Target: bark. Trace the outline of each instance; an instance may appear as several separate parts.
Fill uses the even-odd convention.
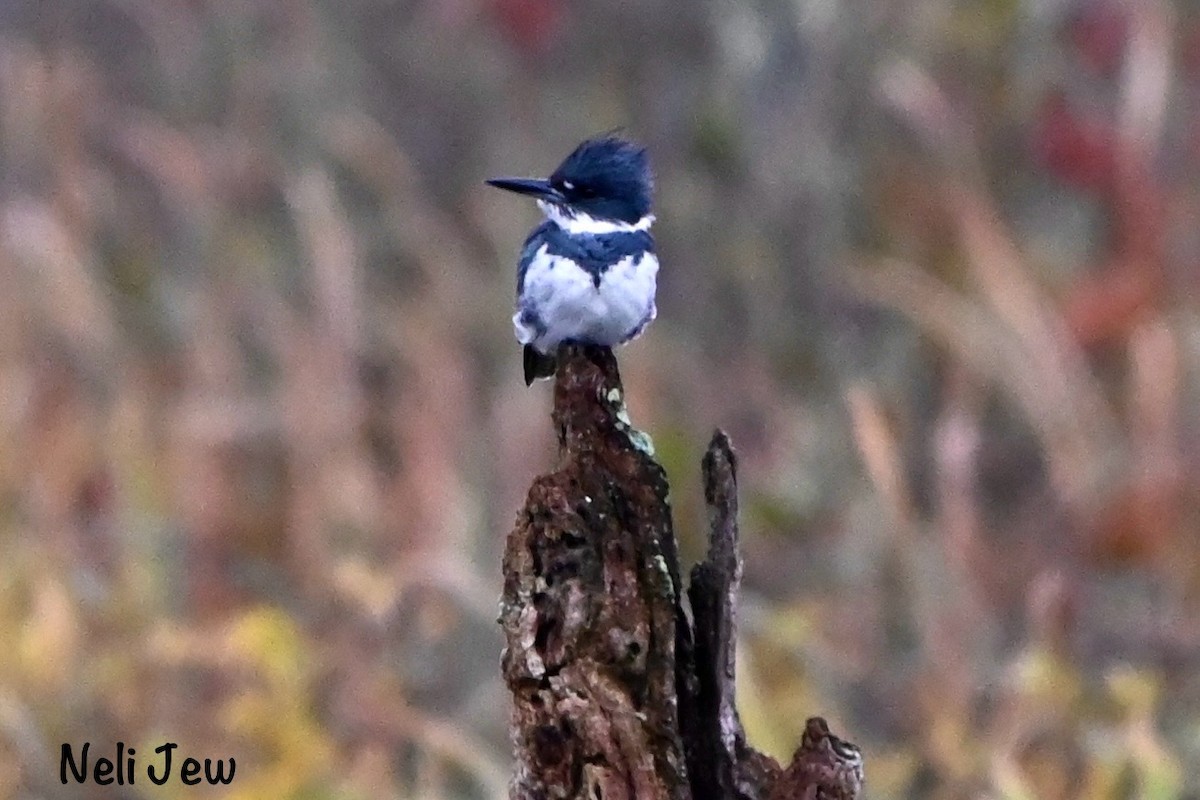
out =
[[[677,557],[664,473],[653,457],[649,439],[629,425],[616,361],[608,349],[565,347],[560,354],[553,417],[560,441],[560,464],[554,472],[536,478],[507,545],[504,561],[505,586],[500,618],[507,640],[502,671],[515,700],[511,726],[516,762],[511,798],[641,799],[690,797],[679,723],[676,684],[676,632],[686,629],[678,593]]]
[[[738,547],[736,460],[729,438],[719,429],[714,435],[702,462],[705,499],[710,523],[709,546],[705,560],[693,568],[688,595],[694,619],[697,726],[687,738],[695,743],[693,785],[695,800],[760,800],[782,771],[776,761],[749,746],[736,709],[736,634],[735,611],[742,570]]]
[[[784,792],[779,764],[748,746],[735,706],[735,607],[742,569],[738,551],[736,459],[727,436],[715,433],[702,465],[710,523],[709,552],[693,570],[688,594],[695,620],[694,632],[686,617],[665,474],[654,458],[651,439],[631,426],[615,359],[607,348],[566,345],[559,351],[553,415],[561,448],[558,469],[535,479],[506,546],[500,622],[507,638],[501,667],[514,701],[510,727],[516,764],[509,794],[515,800],[575,798],[590,800],[756,800],[815,796],[816,785],[793,777],[794,788]]]

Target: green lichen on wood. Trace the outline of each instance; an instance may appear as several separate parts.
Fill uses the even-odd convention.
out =
[[[605,398],[612,407],[617,424],[617,428],[626,434],[635,448],[652,458],[656,455],[653,440],[649,434],[636,428],[633,424],[624,401],[621,389],[614,387],[607,392]]]

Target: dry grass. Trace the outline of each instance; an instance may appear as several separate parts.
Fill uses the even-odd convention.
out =
[[[754,740],[785,755],[806,715],[820,710],[866,749],[872,798],[1184,798],[1200,794],[1200,474],[1199,133],[1200,19],[1189,5],[1084,3],[1063,12],[996,2],[667,7],[490,0],[460,4],[328,4],[16,0],[0,11],[0,626],[0,797],[60,797],[59,744],[178,741],[198,753],[239,759],[230,797],[500,797],[507,777],[506,703],[497,674],[500,542],[531,478],[552,458],[545,391],[524,389],[507,321],[514,254],[533,211],[479,187],[491,173],[545,170],[581,136],[624,123],[650,144],[659,182],[660,321],[621,357],[633,409],[671,473],[685,554],[699,550],[698,450],[713,425],[729,428],[742,456],[747,558],[741,703]]]

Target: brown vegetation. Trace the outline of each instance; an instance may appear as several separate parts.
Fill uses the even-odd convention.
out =
[[[56,779],[59,743],[178,740],[196,753],[239,757],[232,797],[501,797],[508,789],[507,695],[497,668],[501,546],[531,479],[553,461],[544,390],[524,388],[509,322],[514,257],[533,210],[490,198],[478,181],[497,172],[544,171],[583,136],[623,124],[648,145],[658,178],[659,321],[620,355],[630,405],[675,486],[676,532],[684,564],[699,560],[706,534],[694,469],[712,426],[739,442],[743,555],[738,707],[751,742],[782,759],[817,710],[866,751],[871,798],[1177,798],[1200,792],[1200,552],[1198,274],[1200,22],[1191,4],[941,2],[698,4],[483,0],[455,3],[9,1],[0,8],[0,547],[0,797],[71,797]]]

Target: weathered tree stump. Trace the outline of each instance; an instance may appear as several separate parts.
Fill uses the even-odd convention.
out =
[[[507,642],[501,666],[513,699],[511,730],[516,764],[509,795],[515,800],[585,799],[590,800],[776,800],[856,797],[856,784],[848,795],[811,767],[858,751],[829,733],[822,720],[810,721],[810,729],[827,735],[805,738],[786,774],[775,761],[749,747],[735,708],[734,612],[741,571],[737,547],[736,461],[727,436],[716,433],[702,465],[711,526],[709,555],[692,572],[688,594],[695,621],[694,636],[682,606],[682,585],[664,472],[654,459],[651,439],[633,427],[626,412],[617,363],[608,348],[567,346],[559,351],[553,417],[560,444],[560,464],[554,472],[536,478],[506,546],[500,620]]]

